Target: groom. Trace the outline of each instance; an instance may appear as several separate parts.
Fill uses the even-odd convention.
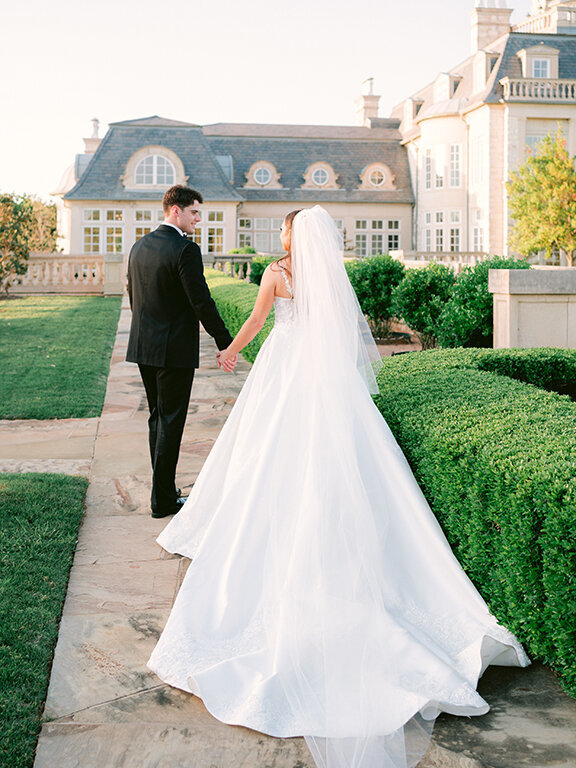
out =
[[[219,349],[225,348],[233,341],[218,312],[205,281],[200,247],[185,236],[193,233],[200,217],[199,205],[204,201],[200,193],[181,184],[167,189],[163,199],[164,222],[154,231],[139,239],[131,249],[128,265],[128,292],[132,313],[132,318],[126,360],[138,364],[145,389],[149,408],[149,443],[153,472],[151,500],[152,517],[160,518],[175,514],[184,503],[175,484],[175,474],[195,368],[199,367],[199,321],[215,340]]]

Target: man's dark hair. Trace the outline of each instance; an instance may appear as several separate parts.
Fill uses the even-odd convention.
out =
[[[168,189],[164,195],[162,204],[164,213],[168,213],[172,206],[177,205],[181,210],[191,205],[196,201],[203,204],[203,197],[199,192],[183,185],[174,185]]]

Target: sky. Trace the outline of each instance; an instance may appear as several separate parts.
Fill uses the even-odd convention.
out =
[[[146,0],[24,0],[0,0],[0,187],[0,191],[33,194],[47,200],[76,154],[83,151],[83,137],[91,136],[93,117],[99,118],[101,138],[109,123],[154,115],[202,125],[225,122],[355,125],[354,103],[366,78],[374,77],[374,92],[380,95],[380,117],[387,117],[394,105],[470,56],[470,14],[475,0],[254,0],[178,0],[174,3]],[[531,0],[507,0],[516,24],[530,12]]]

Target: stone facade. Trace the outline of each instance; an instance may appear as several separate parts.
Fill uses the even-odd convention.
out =
[[[472,13],[472,48],[470,57],[446,73],[442,73],[429,85],[412,95],[393,110],[392,115],[401,121],[400,130],[408,150],[416,200],[415,251],[479,251],[491,254],[507,254],[510,225],[505,183],[545,135],[562,127],[570,154],[576,154],[576,0],[537,0],[529,17],[516,27],[510,27],[511,11],[504,0],[477,0]]]

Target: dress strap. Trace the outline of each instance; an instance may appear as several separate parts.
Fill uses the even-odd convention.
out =
[[[289,279],[288,278],[285,268],[279,263],[281,262],[277,262],[278,266],[280,269],[283,276],[286,288],[290,296],[290,298],[293,298],[293,294]]]

